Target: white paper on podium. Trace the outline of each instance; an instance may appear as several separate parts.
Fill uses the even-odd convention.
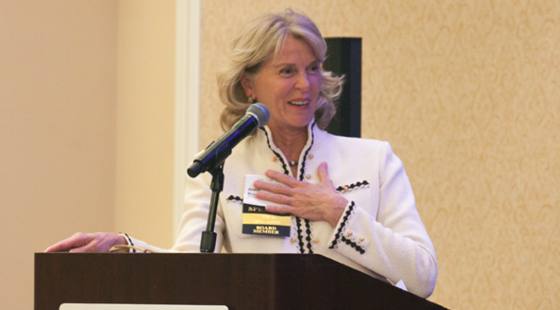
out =
[[[63,303],[59,308],[59,310],[228,310],[228,307],[221,305],[167,305],[145,304],[89,304],[67,303]]]
[[[395,286],[405,291],[408,291],[407,288],[402,280],[401,280],[396,284],[395,285]]]

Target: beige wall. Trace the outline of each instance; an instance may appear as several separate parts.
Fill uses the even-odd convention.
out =
[[[363,60],[362,129],[363,137],[390,141],[395,151],[403,160],[416,194],[418,208],[435,245],[440,268],[435,294],[429,299],[455,309],[560,309],[560,134],[560,1],[488,1],[484,0],[448,1],[323,0],[299,1],[205,0],[203,4],[202,63],[201,97],[206,102],[201,107],[201,146],[206,145],[221,133],[215,111],[220,108],[215,79],[226,58],[225,45],[245,22],[261,13],[281,10],[289,6],[301,9],[315,21],[325,36],[353,36],[363,38]]]
[[[560,124],[560,3],[553,1],[520,2],[506,1],[448,1],[314,0],[296,4],[316,21],[325,36],[354,36],[363,37],[363,137],[389,140],[404,163],[415,190],[419,209],[437,250],[441,273],[432,300],[456,309],[557,309],[560,305],[560,191],[559,135]],[[1,244],[4,252],[0,257],[0,299],[4,308],[27,309],[32,308],[33,280],[33,253],[76,231],[126,231],[157,245],[170,246],[172,231],[174,37],[175,1],[78,1],[0,0],[0,192]],[[215,109],[221,109],[216,92],[216,73],[226,58],[224,45],[245,21],[261,13],[296,5],[288,1],[204,0],[202,13],[201,148],[221,134]]]
[[[153,0],[147,1],[119,0],[118,21],[119,36],[118,43],[118,92],[116,145],[116,206],[115,229],[125,232],[152,244],[168,248],[173,245],[174,228],[173,223],[175,96],[175,1],[170,0],[164,1]]]
[[[79,230],[92,231],[114,230],[115,177],[115,133],[117,81],[116,74],[117,7],[115,1],[37,1],[1,0],[0,5],[0,245],[2,251],[0,258],[0,309],[32,309],[33,297],[33,253],[44,250],[48,245]]]
[[[171,247],[173,235],[173,196],[175,36],[175,0],[125,1],[100,1],[74,0],[42,1],[0,0],[0,220],[0,244],[4,252],[0,256],[0,309],[31,309],[33,305],[33,253],[42,251],[49,245],[78,231],[124,231],[163,247]]]

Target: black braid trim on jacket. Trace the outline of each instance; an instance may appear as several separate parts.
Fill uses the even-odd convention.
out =
[[[282,156],[272,149],[267,131],[263,128],[259,128],[263,131],[267,140],[267,144],[269,148],[273,153],[280,161],[282,165],[283,171],[284,169],[284,174],[289,175],[289,172],[287,166],[282,157]],[[298,243],[301,255],[305,253],[305,249],[303,239],[301,223],[301,219],[299,217],[295,217],[296,221],[297,230],[298,238]]]
[[[310,145],[305,152],[300,170],[299,181],[303,181],[305,173],[305,167],[308,156],[308,154],[312,147],[314,143],[314,137],[313,128],[316,124],[316,122],[314,122],[311,127],[311,141]],[[306,218],[305,221],[306,231],[307,237],[305,238],[307,242],[307,248],[309,252],[309,254],[313,254],[313,249],[312,242],[310,221]],[[299,234],[298,237],[301,241],[301,237]],[[298,228],[298,232],[300,231]]]
[[[340,240],[348,245],[349,245],[361,254],[364,254],[365,252],[365,250],[361,247],[356,244],[357,243],[350,241],[352,240],[346,239],[343,235]]]
[[[307,246],[309,253],[309,254],[313,254],[313,251],[311,237],[311,232],[310,221],[307,219],[305,219],[306,230],[307,236],[306,238],[307,242]]]
[[[335,189],[339,192],[344,192],[345,188],[349,191],[351,191],[356,188],[367,188],[369,187],[369,183],[365,180],[364,181],[355,183],[352,184],[347,186],[340,186]]]
[[[296,217],[296,222],[298,237],[298,243],[301,255],[302,254],[306,253],[305,252],[304,244],[302,234],[301,219],[298,217]]]
[[[341,240],[345,240],[344,236],[343,235],[343,230],[355,206],[355,204],[352,200],[351,204],[348,209],[343,216],[343,220],[335,236],[335,238],[330,247],[328,248],[333,249],[334,249]]]
[[[303,181],[303,178],[305,174],[305,166],[307,159],[308,154],[312,147],[314,143],[314,137],[313,128],[316,124],[316,122],[314,122],[311,127],[311,143],[308,149],[306,150],[300,170],[300,181]]]
[[[230,195],[226,200],[227,202],[242,203],[243,201],[243,199],[241,197],[237,196]]]
[[[303,233],[301,220],[299,217],[295,217],[296,221],[298,237],[298,244],[300,249],[300,253],[303,254],[305,253],[305,246],[302,233]],[[283,159],[282,156],[272,149],[267,131],[261,127],[266,137],[268,147],[281,162],[284,174],[289,175],[289,171],[286,164]],[[315,121],[311,127],[311,133],[312,137],[311,139],[311,143],[308,149],[306,150],[299,177],[300,181],[302,181],[305,173],[305,163],[309,152],[313,145],[314,139],[314,135],[312,130],[316,123]],[[305,219],[305,222],[307,237],[305,238],[307,242],[307,247],[310,254],[313,254],[311,238],[311,229],[309,220]]]
[[[289,170],[288,172],[287,166],[282,157],[282,156],[272,149],[267,131],[261,127],[260,128],[264,133],[266,137],[267,141],[267,144],[269,148],[274,154],[281,162],[283,170],[284,170],[284,174],[289,175]]]

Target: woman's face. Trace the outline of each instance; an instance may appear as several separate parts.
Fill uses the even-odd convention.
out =
[[[314,116],[321,87],[322,79],[320,68],[320,61],[315,57],[312,48],[304,41],[287,36],[283,50],[276,58],[270,58],[263,63],[260,71],[252,83],[245,76],[241,80],[247,96],[251,95],[255,100],[267,106],[270,111],[270,118],[268,124],[272,131],[289,131],[300,130],[308,125]]]

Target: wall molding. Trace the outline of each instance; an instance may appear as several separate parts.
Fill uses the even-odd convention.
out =
[[[176,238],[181,217],[183,213],[185,184],[186,180],[186,168],[188,163],[199,150],[199,126],[200,76],[200,45],[201,17],[201,0],[177,0],[176,17],[176,64],[175,129],[175,169],[174,192],[174,237]]]

